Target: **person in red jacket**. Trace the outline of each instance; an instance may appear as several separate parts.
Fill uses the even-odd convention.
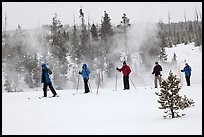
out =
[[[130,68],[126,63],[124,60],[123,65],[123,67],[119,69],[118,67],[115,69],[123,73],[123,78],[124,90],[127,90],[125,89],[129,90],[130,89],[129,82],[129,74],[131,73],[131,69]]]

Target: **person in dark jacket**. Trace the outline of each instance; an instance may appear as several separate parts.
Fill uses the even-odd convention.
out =
[[[187,81],[187,86],[190,86],[190,80],[191,72],[191,68],[188,63],[185,63],[185,66],[183,70],[180,71],[185,73],[186,83]]]
[[[155,76],[154,82],[155,86],[156,89],[157,87],[157,81],[159,81],[159,85],[161,86],[161,76],[162,76],[160,72],[162,71],[162,69],[161,65],[158,64],[158,62],[155,62],[155,66],[154,66],[152,74],[156,75]]]
[[[52,85],[51,79],[49,77],[49,72],[51,75],[51,70],[48,68],[47,68],[46,64],[42,64],[42,70],[41,83],[43,83],[43,85],[44,97],[47,97],[47,87],[48,85],[50,89],[53,94],[53,97],[57,96],[57,94],[55,90]]]
[[[125,89],[129,90],[130,89],[129,82],[129,74],[131,73],[131,69],[130,68],[126,63],[124,60],[123,65],[123,67],[119,69],[118,67],[115,69],[123,73],[123,78],[124,90],[127,90]]]
[[[85,92],[83,93],[89,93],[90,92],[89,88],[88,83],[89,78],[90,70],[85,63],[84,65],[83,63],[82,67],[82,71],[79,71],[79,74],[81,74],[83,78],[84,82],[84,86]]]

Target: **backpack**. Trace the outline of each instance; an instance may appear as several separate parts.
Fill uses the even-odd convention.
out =
[[[48,74],[50,74],[51,76],[52,72],[50,68],[49,68],[47,68]]]

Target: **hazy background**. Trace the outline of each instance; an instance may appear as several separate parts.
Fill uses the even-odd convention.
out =
[[[19,23],[23,29],[33,29],[38,27],[44,24],[51,24],[53,15],[56,13],[63,24],[67,24],[72,25],[74,24],[74,16],[75,18],[75,23],[80,25],[79,10],[82,7],[85,14],[85,20],[87,23],[88,19],[90,23],[100,23],[105,9],[109,15],[111,19],[111,24],[115,25],[119,24],[121,20],[121,17],[125,12],[131,23],[156,22],[160,20],[164,22],[168,22],[168,14],[170,14],[171,22],[184,21],[184,12],[186,15],[187,20],[195,20],[195,10],[197,10],[199,14],[202,14],[202,2],[2,2],[2,22],[6,13],[7,19],[7,30],[11,30],[16,29]],[[4,22],[1,23],[4,24]]]

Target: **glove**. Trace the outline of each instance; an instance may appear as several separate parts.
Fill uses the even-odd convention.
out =
[[[118,67],[115,69],[119,71],[119,68]]]
[[[79,74],[81,74],[83,73],[79,71]]]
[[[183,70],[180,71],[183,72]]]

